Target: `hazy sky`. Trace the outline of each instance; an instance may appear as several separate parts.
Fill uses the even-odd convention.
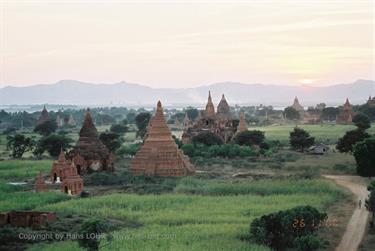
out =
[[[350,82],[359,78],[375,79],[375,1],[347,0],[271,1],[267,0],[229,3],[229,1],[209,1],[189,3],[185,1],[177,3],[170,1],[149,1],[141,3],[118,1],[39,1],[1,0],[0,51],[0,86],[53,83],[65,78],[98,83],[107,83],[123,81],[143,84],[154,87],[186,87],[225,81],[237,81],[248,83],[329,85]]]

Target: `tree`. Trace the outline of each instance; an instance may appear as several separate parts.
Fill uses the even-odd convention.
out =
[[[296,126],[292,132],[290,132],[290,144],[294,150],[299,150],[303,153],[305,149],[313,145],[315,141],[315,138],[310,136],[310,134],[303,129]]]
[[[139,136],[143,138],[146,132],[147,127],[150,119],[151,118],[151,114],[147,112],[140,112],[135,118],[136,125],[138,129],[137,136]]]
[[[43,123],[38,125],[34,128],[34,132],[36,132],[44,136],[46,136],[50,135],[50,134],[55,132],[57,128],[57,124],[56,121],[50,120],[48,120]]]
[[[131,124],[134,124],[135,122],[136,114],[133,112],[131,112],[127,114],[126,117],[127,121]]]
[[[375,137],[371,137],[364,140],[355,144],[353,154],[356,161],[357,169],[357,174],[361,176],[367,177],[371,177],[375,176]]]
[[[344,153],[353,152],[353,146],[358,142],[362,141],[367,138],[371,136],[363,130],[359,129],[355,129],[357,130],[353,130],[346,132],[344,136],[338,140],[338,142],[336,146],[336,148],[339,152]]]
[[[39,156],[40,156],[46,151],[53,157],[57,157],[62,149],[65,150],[69,149],[71,146],[72,139],[64,135],[55,134],[51,134],[51,135],[43,137],[38,141],[36,147],[34,151],[34,155]]]
[[[337,116],[339,113],[339,108],[331,107],[327,107],[323,109],[321,115],[321,120],[335,121]]]
[[[285,117],[289,120],[299,120],[300,118],[300,113],[292,107],[286,107],[284,110]]]
[[[196,108],[188,107],[185,111],[187,114],[189,119],[191,120],[195,120],[198,116],[199,112]]]
[[[368,116],[362,113],[359,113],[354,116],[352,122],[356,125],[358,129],[365,130],[371,127],[371,122]]]
[[[99,135],[99,139],[101,140],[103,144],[107,146],[107,147],[111,152],[115,152],[117,149],[121,147],[122,143],[123,143],[119,134],[111,132],[104,132]]]
[[[370,193],[368,197],[365,202],[366,209],[370,212],[372,213],[372,220],[370,224],[371,224],[371,227],[373,227],[375,223],[374,220],[375,222],[375,181],[372,181],[370,185],[368,186],[368,190]]]
[[[103,221],[96,219],[93,219],[86,221],[81,227],[79,231],[80,236],[84,237],[82,238],[78,238],[78,242],[80,247],[84,248],[91,251],[95,251],[99,250],[100,243],[102,238],[101,235],[106,231],[108,227],[107,226]]]
[[[123,134],[124,134],[128,131],[128,127],[126,125],[122,124],[113,124],[112,126],[111,124],[110,130],[111,132],[122,135]]]
[[[255,145],[259,145],[264,142],[265,139],[264,132],[257,130],[253,130],[249,131],[244,131],[239,133],[235,136],[234,141],[236,144],[243,145],[251,146]]]
[[[195,144],[202,144],[210,146],[213,145],[219,145],[223,144],[223,140],[221,138],[214,134],[210,132],[205,132],[207,133],[201,133],[197,135],[192,138],[192,142]]]
[[[32,139],[21,134],[15,134],[14,136],[10,135],[7,136],[7,149],[12,151],[11,156],[14,158],[21,158],[25,152],[30,151],[33,149],[34,143]]]

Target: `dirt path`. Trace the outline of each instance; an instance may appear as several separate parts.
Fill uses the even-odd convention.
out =
[[[342,176],[326,175],[323,177],[334,180],[337,184],[347,188],[357,197],[357,204],[359,199],[363,200],[362,201],[362,207],[360,208],[357,206],[352,215],[350,221],[349,221],[344,234],[340,242],[335,251],[357,251],[360,244],[363,238],[367,224],[369,214],[364,205],[364,199],[368,197],[368,192],[366,186],[361,184],[356,183],[352,181],[355,176]]]

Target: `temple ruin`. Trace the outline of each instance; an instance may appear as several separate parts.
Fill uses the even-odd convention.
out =
[[[39,118],[38,119],[36,126],[37,124],[37,126],[42,124],[50,120],[48,111],[47,110],[45,106],[45,104],[43,108],[43,109]]]
[[[246,122],[244,113],[242,111],[240,114],[240,118],[239,123],[237,128],[237,132],[235,133],[239,133],[245,131],[249,130],[248,129],[248,126]]]
[[[82,175],[88,172],[95,172],[104,171],[113,172],[115,168],[114,167],[114,156],[103,143],[99,140],[98,132],[93,122],[89,109],[88,109],[85,115],[84,121],[81,129],[79,133],[79,138],[74,148],[69,152],[68,156],[76,168],[79,175]]]
[[[9,225],[17,227],[30,227],[34,229],[36,229],[46,225],[53,222],[57,220],[57,218],[56,213],[52,212],[30,211],[9,211],[11,212],[6,212],[0,213],[0,227],[5,225]]]
[[[191,124],[186,127],[182,136],[182,141],[184,144],[188,144],[192,142],[192,138],[202,133],[210,132],[216,135],[221,138],[224,143],[229,143],[237,131],[238,119],[234,119],[230,111],[230,108],[223,94],[218,106],[217,107],[217,111],[215,114],[215,109],[212,101],[211,94],[209,91],[208,99],[205,110],[200,111],[197,121]]]
[[[353,114],[352,107],[347,97],[345,104],[344,104],[342,109],[336,119],[336,123],[339,124],[348,124],[352,123],[352,118]]]
[[[300,113],[301,117],[303,116],[304,111],[304,107],[300,104],[298,99],[297,96],[296,96],[293,103],[291,107],[293,108]]]
[[[184,155],[182,151],[178,147],[172,137],[172,135],[166,123],[161,103],[160,100],[157,104],[156,114],[151,118],[148,126],[147,131],[143,144],[131,162],[130,170],[133,175],[160,176],[180,176],[191,175],[195,173],[195,168],[190,162],[188,157]]]
[[[41,172],[40,173],[37,177],[35,181],[35,191],[38,192],[46,192],[48,190],[47,187],[47,186]]]

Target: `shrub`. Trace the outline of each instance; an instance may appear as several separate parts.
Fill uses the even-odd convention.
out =
[[[192,138],[192,142],[195,144],[202,144],[210,146],[215,145],[219,145],[223,144],[223,142],[221,138],[214,134],[210,132],[205,132],[207,133],[201,133],[197,135]]]
[[[296,238],[295,241],[294,246],[295,246],[297,251],[313,251],[317,250],[320,246],[320,242],[315,236],[311,235],[306,235],[308,236],[304,236]]]
[[[248,146],[259,145],[263,143],[265,139],[264,132],[257,130],[253,130],[251,131],[245,131],[237,134],[234,139],[234,142],[239,145],[246,145]]]
[[[250,234],[252,239],[259,244],[266,245],[277,250],[282,250],[286,248],[294,247],[297,238],[311,235],[315,233],[321,223],[327,219],[327,215],[325,213],[321,213],[316,209],[310,206],[302,206],[269,214],[256,219],[250,224]],[[304,238],[297,241],[297,242],[306,241]]]
[[[115,152],[117,153],[115,154],[120,155],[125,155],[134,156],[139,149],[140,148],[140,144],[130,144],[128,145],[123,146]]]

